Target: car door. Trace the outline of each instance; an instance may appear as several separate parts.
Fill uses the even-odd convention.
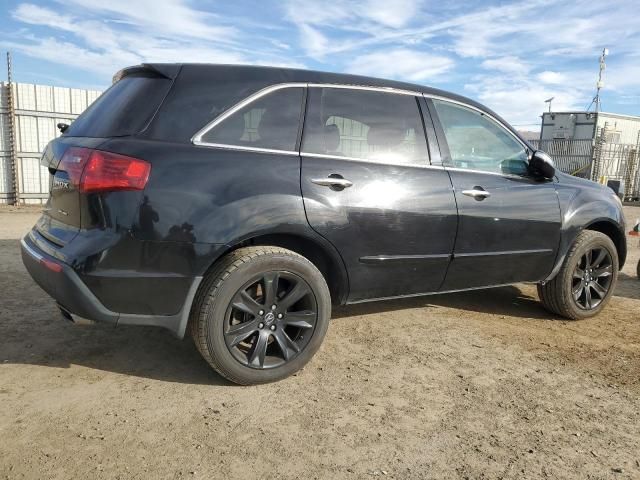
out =
[[[307,217],[311,226],[333,244],[341,254],[348,272],[350,288],[348,302],[437,291],[443,281],[453,248],[457,220],[455,203],[448,174],[439,166],[431,165],[418,98],[414,96],[371,89],[312,86],[309,90],[301,153],[301,185]]]
[[[442,287],[442,291],[506,284],[524,281],[539,281],[546,277],[553,268],[560,239],[561,215],[554,182],[529,175],[527,165],[529,149],[509,130],[487,113],[468,105],[440,99],[426,101],[432,111],[445,166],[450,175],[458,208],[459,219],[453,258]]]

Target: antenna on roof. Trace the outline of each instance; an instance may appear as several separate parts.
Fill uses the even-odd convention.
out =
[[[592,104],[595,108],[595,112],[598,113],[601,109],[601,105],[600,92],[604,85],[603,77],[603,73],[606,68],[605,57],[610,54],[608,48],[603,48],[602,54],[601,54],[599,62],[600,65],[599,70],[598,80],[596,86],[597,87],[596,94],[592,101],[587,109],[587,112],[590,111]]]
[[[552,102],[555,97],[552,97],[548,99],[543,102],[549,104],[548,109],[549,114],[551,111],[551,106]]]

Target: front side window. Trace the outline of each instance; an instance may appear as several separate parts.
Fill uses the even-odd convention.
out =
[[[525,147],[512,136],[509,132],[482,113],[453,103],[434,99],[433,102],[444,131],[449,148],[453,167],[497,173],[523,175],[527,170],[527,163],[528,153]]]
[[[235,112],[203,135],[201,141],[207,143],[288,151],[295,151],[299,129],[304,88],[295,87],[278,89],[261,97]]]
[[[310,88],[302,149],[303,153],[341,156],[386,163],[415,164],[428,164],[427,146],[417,101],[413,96],[374,91],[328,87],[326,88]]]

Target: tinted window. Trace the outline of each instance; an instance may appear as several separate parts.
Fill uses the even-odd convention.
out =
[[[171,85],[172,81],[168,79],[151,76],[139,75],[130,75],[124,77],[109,88],[86,110],[71,124],[65,135],[71,136],[94,137],[101,137],[122,136],[135,134],[144,129],[160,105]]]
[[[526,148],[519,142],[504,128],[480,112],[455,104],[446,101],[434,100],[435,107],[444,130],[451,156],[451,161],[454,167],[509,174],[522,174],[526,172],[526,165],[528,154]]]
[[[424,131],[416,99],[411,96],[373,91],[338,88],[310,88],[308,106],[302,150],[307,153],[313,153],[352,157],[382,162],[395,163],[424,164],[428,162],[428,155]]]
[[[296,146],[302,106],[303,88],[283,88],[270,93],[256,100],[230,116],[214,127],[202,137],[202,142],[240,146],[291,151],[296,150]]]

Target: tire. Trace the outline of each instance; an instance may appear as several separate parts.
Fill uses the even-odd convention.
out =
[[[638,279],[640,279],[640,259],[637,265],[637,273],[636,271]]]
[[[223,257],[205,278],[192,307],[190,322],[192,336],[200,353],[213,369],[231,382],[243,385],[261,384],[280,380],[298,371],[311,359],[321,345],[327,330],[331,312],[331,300],[329,290],[323,275],[310,261],[298,254],[284,248],[269,246],[252,246],[238,249]]]
[[[619,262],[616,248],[610,238],[604,234],[596,231],[585,230],[580,233],[569,251],[558,274],[551,280],[537,286],[539,298],[546,309],[551,312],[573,320],[584,319],[597,315],[606,306],[612,295],[617,281]],[[588,273],[589,268],[585,263],[586,256],[591,252],[597,257],[590,260],[595,264],[603,250],[609,256],[599,265],[603,268],[592,268],[592,273]],[[596,285],[599,291],[607,291],[603,294],[597,294]],[[574,292],[579,292],[578,298],[574,297]],[[588,289],[590,297],[586,297]],[[610,268],[605,266],[610,262]],[[588,274],[585,280],[585,270]],[[593,306],[586,308],[592,302]],[[607,276],[607,269],[611,272]]]

